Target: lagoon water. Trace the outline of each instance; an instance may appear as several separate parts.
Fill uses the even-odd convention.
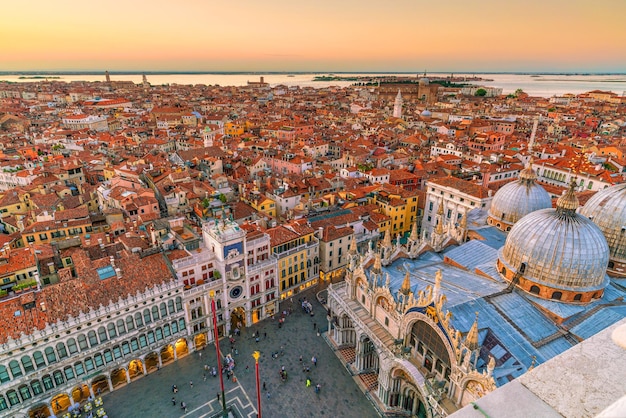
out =
[[[472,83],[485,86],[502,87],[504,94],[512,93],[517,89],[521,89],[532,96],[548,97],[569,93],[576,94],[594,90],[611,91],[620,95],[626,95],[626,74],[605,75],[583,74],[517,74],[507,73],[485,74],[476,73],[470,74],[455,73],[454,77],[473,76],[494,80]],[[148,82],[153,85],[172,84],[193,85],[198,84],[228,86],[244,86],[249,81],[258,81],[261,76],[272,86],[280,85],[310,87],[347,86],[352,85],[353,81],[314,81],[315,76],[329,75],[326,73],[262,74],[264,73],[236,74],[211,73],[201,74],[197,73],[189,74],[177,73],[175,74],[147,74]],[[58,81],[104,81],[106,77],[102,74],[54,74]],[[137,84],[142,82],[142,74],[111,74],[111,81],[132,81]],[[39,80],[30,78],[24,79],[22,74],[17,75],[0,75],[0,81],[19,82],[33,82]],[[359,73],[336,73],[341,77],[360,76],[367,77],[379,75],[384,76],[396,75],[392,73],[381,74]],[[446,76],[450,74],[430,74],[431,77]],[[28,78],[36,75],[29,73]],[[404,76],[413,74],[397,74]]]

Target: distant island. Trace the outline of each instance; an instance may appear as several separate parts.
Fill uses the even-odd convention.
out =
[[[46,76],[38,75],[36,76],[20,76],[19,79],[61,79],[61,77],[57,76]]]

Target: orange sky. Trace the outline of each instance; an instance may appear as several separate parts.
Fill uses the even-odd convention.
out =
[[[583,71],[626,72],[626,26],[622,22],[626,13],[626,0],[443,0],[439,1],[405,0],[176,0],[110,0],[102,2],[67,0],[28,0],[3,4],[3,21],[0,27],[0,71],[26,70],[197,71],[424,71]]]

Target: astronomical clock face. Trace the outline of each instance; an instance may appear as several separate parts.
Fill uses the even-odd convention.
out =
[[[243,290],[242,286],[234,286],[234,287],[230,289],[229,294],[231,300],[236,300],[240,298],[243,294]]]

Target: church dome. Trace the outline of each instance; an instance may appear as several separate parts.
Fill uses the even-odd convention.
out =
[[[528,214],[538,210],[552,207],[551,198],[543,187],[535,183],[536,175],[532,168],[532,159],[527,167],[521,171],[518,180],[507,184],[498,190],[494,196],[488,214],[488,223],[504,231],[509,231],[515,223]]]
[[[602,296],[604,287],[609,283],[606,272],[609,256],[609,248],[599,228],[587,218],[577,213],[578,200],[574,193],[573,183],[567,192],[558,199],[556,209],[548,208],[533,212],[519,220],[512,228],[503,247],[499,252],[498,269],[507,280],[512,281],[519,287],[542,298],[574,302],[587,302]]]
[[[579,213],[594,222],[601,230],[608,244],[610,252],[609,275],[626,276],[626,184],[620,184],[601,190],[588,200],[584,207],[580,209]]]
[[[427,109],[426,109],[421,112],[421,116],[427,117],[431,117],[432,115],[432,113]]]

